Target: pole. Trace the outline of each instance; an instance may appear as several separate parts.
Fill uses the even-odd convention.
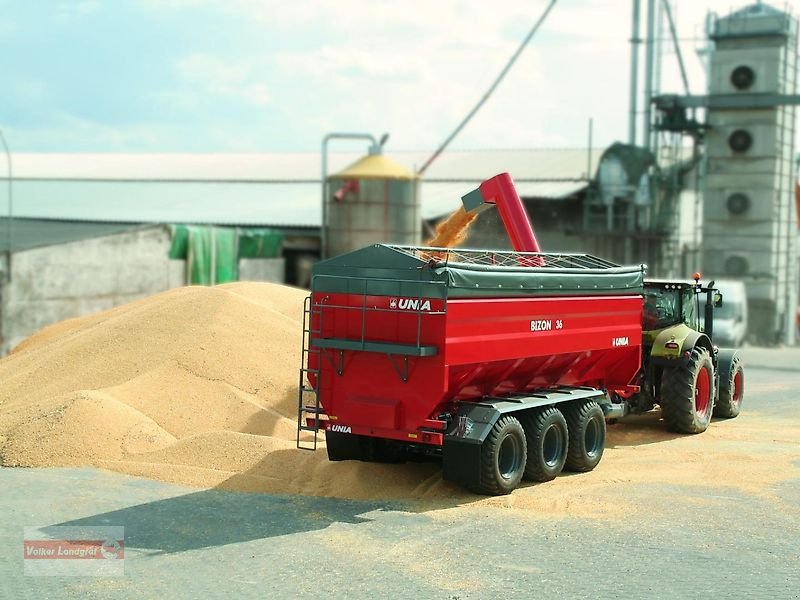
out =
[[[13,171],[11,154],[3,132],[0,129],[0,141],[2,141],[6,156],[8,171],[7,177],[8,187],[8,214],[7,233],[8,237],[7,256],[7,270],[6,281],[11,282],[11,275],[13,244],[13,228],[12,224],[13,218],[13,195],[12,191]]]
[[[340,133],[334,132],[324,136],[322,142],[322,160],[321,173],[322,201],[320,239],[320,258],[323,259],[327,257],[327,206],[328,199],[327,194],[327,150],[329,141],[333,139],[361,139],[371,141],[373,145],[371,149],[381,147],[373,135],[362,133]]]
[[[587,157],[587,174],[586,176],[587,180],[591,180],[592,176],[592,157],[593,135],[593,118],[590,118],[588,124],[588,134]]]
[[[649,150],[651,149],[651,124],[652,114],[651,101],[653,94],[653,74],[654,52],[655,7],[655,0],[648,0],[647,29],[644,98],[644,147]]]
[[[640,0],[633,0],[632,7],[632,19],[631,52],[630,93],[629,134],[629,144],[636,145],[637,139],[637,123],[638,81],[638,67],[639,47],[641,40],[639,37],[640,15]]]

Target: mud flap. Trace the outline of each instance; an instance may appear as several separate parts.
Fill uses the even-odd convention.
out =
[[[479,486],[481,469],[480,462],[482,444],[501,415],[501,411],[491,405],[471,404],[464,403],[460,407],[452,426],[443,439],[442,458],[443,479],[461,484],[466,487],[474,488]]]
[[[325,434],[328,457],[330,461],[357,460],[362,459],[364,453],[363,450],[362,436],[344,433],[333,432],[326,429]]]

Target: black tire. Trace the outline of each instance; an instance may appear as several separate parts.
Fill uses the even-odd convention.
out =
[[[566,421],[569,434],[569,442],[567,456],[564,468],[569,471],[580,472],[587,472],[593,470],[602,458],[605,446],[606,432],[605,416],[601,407],[593,399],[569,404],[562,408]]]
[[[480,493],[494,495],[503,495],[512,492],[519,484],[522,478],[526,462],[526,443],[525,434],[519,421],[514,416],[506,415],[500,417],[481,446],[480,465],[480,483],[473,491]]]
[[[567,457],[568,437],[567,423],[562,412],[555,407],[550,407],[531,411],[522,417],[522,423],[525,434],[527,446],[527,459],[524,474],[525,480],[544,482],[552,480],[562,471]]]
[[[744,394],[744,372],[741,357],[735,356],[731,362],[730,366],[727,373],[720,373],[720,385],[719,396],[713,412],[713,416],[724,418],[734,418],[739,415]]]
[[[711,420],[714,401],[714,373],[712,359],[707,349],[703,347],[694,347],[686,363],[678,366],[663,369],[660,401],[663,418],[669,430],[682,433],[700,433],[706,430]]]

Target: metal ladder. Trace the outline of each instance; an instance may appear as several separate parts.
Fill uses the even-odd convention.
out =
[[[322,308],[314,309],[311,296],[307,296],[304,303],[301,362],[299,373],[298,398],[298,410],[296,448],[313,451],[317,449],[320,421],[319,417],[323,412],[320,401],[321,355],[321,348],[311,348],[311,335],[321,336],[322,330]],[[308,358],[311,354],[315,354],[317,358],[317,369],[308,369]],[[310,372],[316,376],[316,383],[313,387],[308,384],[307,376]],[[312,440],[301,440],[302,432],[311,432],[313,436]],[[307,404],[305,395],[314,393],[314,404]],[[307,416],[313,416],[314,420],[313,426],[306,425]],[[312,316],[316,316],[318,329],[312,329]]]

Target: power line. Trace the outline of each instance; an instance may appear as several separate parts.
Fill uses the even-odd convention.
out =
[[[418,171],[420,177],[430,165],[446,148],[474,116],[495,90],[514,64],[524,49],[528,44],[544,21],[555,4],[557,0],[551,0],[551,1],[525,38],[521,44],[484,95],[449,136],[444,141]]]

